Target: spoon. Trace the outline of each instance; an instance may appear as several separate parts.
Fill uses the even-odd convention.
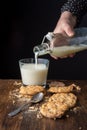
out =
[[[9,117],[11,117],[16,115],[23,110],[24,110],[25,107],[31,103],[36,103],[40,102],[43,98],[44,94],[41,92],[36,94],[31,98],[31,100],[22,105],[18,108],[8,114]]]

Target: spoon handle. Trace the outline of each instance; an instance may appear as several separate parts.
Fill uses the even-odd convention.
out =
[[[24,110],[25,107],[30,105],[31,102],[30,101],[22,105],[18,108],[9,113],[8,116],[11,117],[16,115],[23,110]]]

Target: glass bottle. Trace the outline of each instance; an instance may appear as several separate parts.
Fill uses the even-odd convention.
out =
[[[62,57],[67,56],[74,53],[84,50],[86,50],[87,48],[87,35],[85,36],[78,36],[70,38],[71,37],[65,36],[63,35],[58,33],[56,34],[55,34],[51,32],[50,32],[46,35],[45,35],[43,39],[41,44],[36,46],[33,48],[33,53],[34,51],[35,55],[39,56],[47,54],[49,54],[55,57]]]

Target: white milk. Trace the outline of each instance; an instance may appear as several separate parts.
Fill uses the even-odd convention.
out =
[[[87,45],[81,45],[77,46],[76,45],[72,46],[66,46],[54,47],[52,51],[51,55],[59,57],[67,56],[74,53],[84,50],[86,50],[87,49]]]
[[[47,77],[48,67],[47,68],[45,64],[37,64],[31,63],[33,64],[25,64],[22,66],[21,67],[21,72],[22,80],[24,85],[42,85],[46,84]]]

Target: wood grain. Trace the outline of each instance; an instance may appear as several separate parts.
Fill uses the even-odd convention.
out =
[[[21,113],[14,117],[10,118],[6,115],[15,108],[15,105],[13,105],[12,101],[9,97],[9,92],[17,88],[16,87],[14,84],[15,81],[20,81],[18,80],[0,80],[0,130],[87,130],[87,80],[73,80],[75,81],[69,80],[64,80],[65,83],[68,84],[74,83],[80,86],[81,88],[81,92],[77,93],[78,100],[78,104],[81,108],[81,110],[76,112],[70,111],[67,114],[69,115],[68,119],[67,117],[63,117],[60,119],[56,119],[56,120],[45,118],[39,119],[36,117],[36,113],[31,112],[31,113],[26,114],[25,112]]]

